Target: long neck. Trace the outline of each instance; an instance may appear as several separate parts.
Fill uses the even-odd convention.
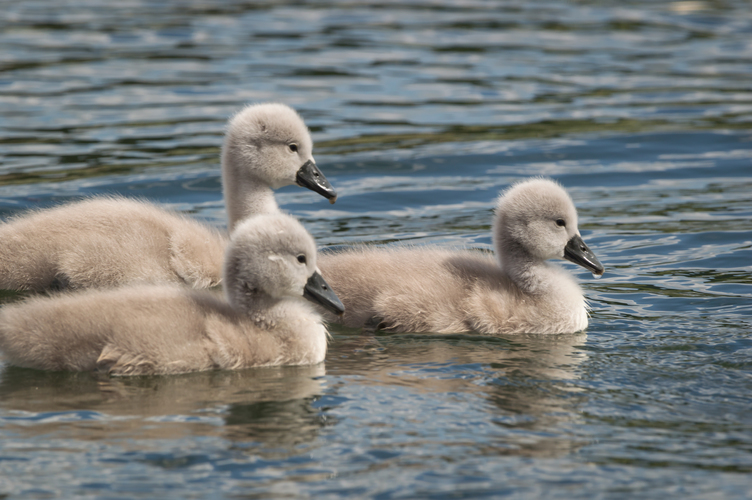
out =
[[[503,272],[524,292],[535,295],[539,295],[547,292],[549,288],[548,280],[546,279],[550,272],[549,267],[547,263],[531,255],[518,244],[510,239],[503,239],[497,244],[496,253]]]
[[[229,135],[225,140],[221,153],[223,194],[228,218],[228,229],[231,233],[237,224],[250,216],[267,213],[277,213],[279,209],[268,181],[262,179],[256,176],[259,161],[264,160],[256,155],[248,155],[242,154],[237,145],[237,138]]]
[[[263,183],[255,179],[240,180],[226,177],[223,181],[224,185],[223,189],[228,219],[228,229],[230,233],[238,223],[251,216],[261,214],[274,213],[279,211],[272,189]]]

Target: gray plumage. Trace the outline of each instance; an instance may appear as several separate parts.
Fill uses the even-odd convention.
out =
[[[256,366],[314,364],[323,361],[326,351],[327,333],[320,314],[303,297],[309,278],[316,273],[316,250],[314,240],[294,218],[283,214],[263,214],[239,224],[228,247],[223,280],[225,301],[212,291],[193,290],[175,285],[146,285],[65,293],[50,297],[37,296],[0,308],[0,349],[9,363],[17,366],[48,370],[86,371],[95,369],[117,375],[164,374],[215,369],[237,369]]]
[[[588,323],[586,302],[578,283],[565,269],[545,261],[555,258],[573,259],[597,274],[603,274],[603,268],[579,237],[577,213],[570,197],[561,186],[548,179],[533,179],[514,185],[499,197],[493,225],[493,240],[496,256],[475,251],[420,247],[375,248],[361,247],[319,256],[319,268],[345,304],[346,312],[341,321],[349,327],[370,327],[397,332],[425,332],[448,333],[472,331],[491,334],[522,333],[572,333],[585,329]]]
[[[105,287],[133,283],[183,283],[195,288],[211,287],[220,283],[222,260],[227,239],[224,234],[197,221],[149,203],[117,197],[90,199],[44,210],[37,210],[15,217],[0,225],[0,289],[41,291],[51,289]],[[304,163],[313,162],[311,137],[304,123],[294,110],[282,104],[261,104],[246,107],[229,121],[222,153],[222,173],[229,228],[233,228],[241,220],[254,214],[279,212],[272,189],[296,183],[296,175]]]
[[[228,228],[231,232],[237,223],[252,215],[264,213],[277,213],[279,209],[272,190],[297,183],[296,176],[301,166],[307,161],[313,161],[312,151],[313,143],[305,123],[293,109],[283,104],[250,105],[229,119],[221,154],[223,191],[228,216]],[[291,152],[290,146],[294,146],[296,150]]]

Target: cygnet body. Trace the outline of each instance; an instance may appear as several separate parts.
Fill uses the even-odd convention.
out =
[[[210,291],[193,290],[175,285],[140,285],[104,290],[88,290],[60,294],[49,297],[37,296],[0,308],[0,348],[9,364],[36,369],[82,371],[97,370],[115,375],[167,374],[216,369],[238,369],[257,366],[315,364],[324,360],[327,343],[327,332],[320,315],[304,297],[338,314],[343,311],[342,305],[317,271],[315,242],[293,217],[282,214],[266,214],[251,218],[238,225],[227,248],[223,282],[225,301]]]
[[[99,197],[44,210],[38,210],[15,217],[0,225],[0,289],[43,291],[53,289],[104,287],[133,283],[184,283],[196,289],[217,285],[221,278],[222,260],[227,239],[222,233],[194,220],[150,203],[117,197]],[[246,107],[229,120],[222,152],[222,181],[230,231],[240,221],[252,215],[279,212],[272,189],[292,184],[304,186],[332,200],[336,200],[336,194],[313,160],[311,136],[302,120],[294,110],[282,104],[260,104]]]
[[[546,260],[557,258],[568,259],[599,275],[605,270],[582,240],[578,228],[577,212],[571,199],[562,187],[551,180],[537,178],[514,185],[499,197],[493,224],[493,240],[496,256],[472,250],[452,250],[430,247],[371,248],[359,247],[319,256],[319,268],[345,304],[346,312],[341,321],[347,326],[375,328],[396,332],[414,332],[455,333],[471,331],[488,334],[537,333],[572,333],[585,329],[588,323],[587,306],[581,288],[567,271]]]

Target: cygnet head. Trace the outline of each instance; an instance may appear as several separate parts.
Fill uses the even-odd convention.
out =
[[[297,184],[320,194],[334,203],[337,197],[336,192],[316,164],[312,154],[313,143],[305,123],[293,109],[283,104],[267,103],[246,106],[229,120],[222,150],[223,185],[231,227],[237,221],[250,215],[248,207],[243,207],[243,195],[254,196],[254,187],[277,189],[286,185]]]
[[[537,178],[516,183],[499,197],[493,229],[494,244],[498,256],[503,262],[509,259],[520,258],[541,261],[556,258],[563,258],[582,266],[599,276],[603,274],[604,268],[582,239],[578,229],[578,218],[574,204],[566,191],[557,183],[549,179]]]
[[[223,280],[227,299],[233,307],[247,312],[258,306],[259,298],[283,299],[289,297],[297,298],[304,297],[323,306],[337,315],[344,313],[344,306],[319,273],[316,264],[316,247],[313,238],[295,218],[284,213],[255,215],[240,223],[233,233],[226,253]]]

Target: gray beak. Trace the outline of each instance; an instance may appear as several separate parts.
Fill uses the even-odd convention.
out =
[[[304,290],[303,296],[310,301],[322,306],[336,315],[340,316],[345,312],[345,307],[335,293],[331,289],[319,272],[315,272],[308,280]]]
[[[309,160],[301,166],[296,175],[296,183],[300,186],[311,190],[327,198],[333,204],[337,198],[336,192],[329,182],[313,161]]]
[[[565,247],[564,254],[564,258],[589,270],[594,274],[599,276],[603,274],[605,270],[602,264],[584,242],[579,235],[575,235],[570,239]]]

